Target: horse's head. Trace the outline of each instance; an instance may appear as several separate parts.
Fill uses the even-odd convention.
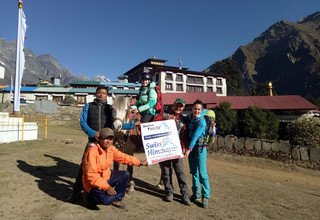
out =
[[[120,131],[122,128],[123,121],[124,122],[128,122],[127,113],[130,106],[131,101],[131,97],[119,96],[114,96],[113,94],[112,99],[113,97],[112,111],[113,121],[113,127],[114,127],[116,131]]]

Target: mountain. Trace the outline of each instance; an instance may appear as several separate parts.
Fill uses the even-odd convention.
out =
[[[35,84],[42,80],[50,80],[51,77],[61,77],[61,83],[66,84],[72,80],[77,79],[71,73],[70,71],[63,67],[59,63],[55,58],[48,54],[44,55],[37,56],[29,49],[25,48],[25,60],[26,58],[24,74],[22,80],[22,84]],[[5,69],[5,75],[4,79],[0,79],[0,84],[10,84],[10,76],[15,74],[16,47],[16,42],[8,42],[3,39],[0,39],[0,66],[3,66]]]
[[[306,97],[309,96],[316,98],[320,98],[320,12],[316,12],[296,22],[280,21],[271,26],[264,32],[250,43],[245,46],[241,46],[228,58],[236,62],[244,75],[243,79],[246,86],[247,93],[251,93],[259,84],[271,81],[275,90],[279,95],[290,94],[298,94]],[[205,70],[214,72],[214,63]]]
[[[69,70],[65,68],[52,56],[48,54],[44,55],[37,56],[29,49],[25,48],[25,60],[26,58],[24,74],[22,80],[22,84],[37,84],[41,80],[50,80],[52,76],[56,78],[61,77],[61,84],[65,85],[72,81],[76,80],[83,81],[89,80],[87,76],[83,75],[76,76]],[[0,39],[0,66],[3,66],[5,69],[5,75],[4,79],[0,79],[0,85],[10,85],[10,81],[11,75],[15,75],[16,46],[16,42],[8,42],[3,39]],[[109,81],[111,80],[102,75],[98,75],[92,78],[93,81]]]

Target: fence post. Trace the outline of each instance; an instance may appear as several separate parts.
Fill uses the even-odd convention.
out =
[[[45,116],[45,124],[44,128],[45,126],[44,130],[45,128],[45,134],[44,132],[45,136],[44,138],[47,139],[48,133],[48,116]]]
[[[24,116],[25,118],[24,113],[21,118],[22,120],[22,125],[21,130],[22,128],[22,133],[21,142],[24,143]]]

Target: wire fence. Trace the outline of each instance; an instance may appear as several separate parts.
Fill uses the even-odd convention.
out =
[[[42,115],[16,114],[1,112],[0,115],[0,143],[6,143],[10,142],[19,141],[24,142],[25,140],[48,139],[48,116]]]

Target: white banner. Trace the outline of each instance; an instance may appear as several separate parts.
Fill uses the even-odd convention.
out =
[[[180,141],[175,121],[173,120],[164,120],[166,121],[161,121],[145,123],[141,124],[141,130],[142,140],[145,151],[147,161],[149,165],[159,163],[159,162],[174,159],[183,157]]]
[[[5,68],[1,66],[0,67],[0,79],[4,79],[5,72]]]
[[[17,44],[16,63],[15,87],[14,90],[14,111],[19,113],[20,109],[20,93],[21,85],[23,74],[25,64],[24,43],[27,25],[26,27],[26,18],[23,9],[19,9],[18,24]]]

